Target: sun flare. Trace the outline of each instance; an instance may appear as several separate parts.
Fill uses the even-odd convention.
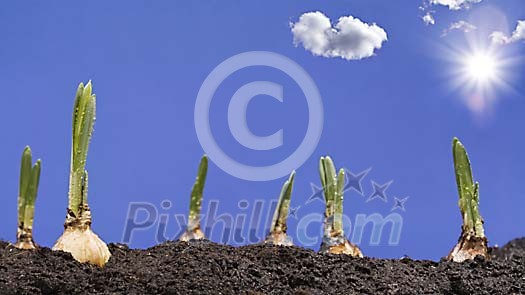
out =
[[[490,46],[486,47],[473,44],[468,46],[468,49],[460,49],[452,47],[449,51],[445,51],[447,56],[453,65],[449,73],[450,77],[450,85],[453,90],[460,90],[461,94],[460,98],[464,101],[469,109],[475,113],[479,114],[483,114],[490,110],[501,94],[501,91],[513,90],[508,80],[513,73],[509,71],[509,67],[515,65],[519,60],[514,56],[508,56],[501,48]]]
[[[501,66],[502,62],[498,56],[489,51],[476,51],[476,50],[464,54],[460,59],[462,62],[461,78],[459,81],[463,84],[462,88],[466,90],[465,95],[466,103],[469,108],[476,113],[480,114],[485,112],[490,108],[496,98],[495,90],[503,85],[503,74]]]

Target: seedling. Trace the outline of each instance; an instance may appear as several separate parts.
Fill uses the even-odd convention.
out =
[[[457,245],[453,249],[447,257],[450,260],[457,262],[474,259],[477,255],[481,255],[487,259],[489,259],[487,244],[488,243],[484,233],[483,220],[479,212],[479,183],[474,182],[470,162],[466,151],[460,140],[454,137],[453,144],[453,155],[456,178],[459,195],[459,205],[463,221],[462,232]]]
[[[76,94],[75,103],[73,114],[72,147],[70,175],[69,184],[69,201],[66,218],[64,226],[64,232],[54,245],[52,250],[60,250],[71,253],[76,260],[82,263],[86,262],[103,267],[107,262],[111,255],[106,244],[91,230],[92,217],[87,198],[88,194],[88,173],[85,169],[89,144],[93,132],[96,113],[96,97],[92,92],[92,85],[90,80],[84,88],[84,83],[80,83]]]
[[[200,240],[205,238],[204,234],[201,229],[200,220],[203,195],[203,191],[206,179],[208,166],[208,159],[205,154],[201,159],[196,179],[192,189],[190,203],[190,209],[188,219],[188,223],[186,231],[182,235],[179,239],[181,241]]]
[[[32,153],[30,148],[28,145],[23,152],[21,163],[20,180],[18,203],[18,225],[16,242],[14,246],[20,249],[36,249],[37,245],[34,243],[32,232],[34,217],[35,203],[37,195],[41,169],[41,162],[40,158],[32,167]]]
[[[334,254],[345,254],[357,257],[364,257],[361,251],[357,246],[353,244],[345,237],[343,227],[343,207],[344,191],[345,173],[344,169],[340,169],[337,175],[333,161],[329,156],[320,158],[320,176],[324,192],[326,208],[325,212],[324,233],[323,240],[321,246],[320,252]]]
[[[292,239],[287,235],[287,225],[286,223],[289,212],[290,203],[291,195],[293,188],[294,181],[295,175],[295,170],[290,175],[288,180],[284,184],[281,191],[277,206],[276,207],[272,221],[270,232],[265,241],[265,243],[276,245],[289,246],[293,245]]]

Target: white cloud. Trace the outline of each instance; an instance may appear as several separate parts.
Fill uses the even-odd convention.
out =
[[[465,32],[463,33],[467,33],[469,32],[477,29],[477,27],[465,21],[461,20],[460,21],[452,23],[448,28],[443,31],[442,36],[443,37],[447,35],[452,31],[455,30],[459,30]]]
[[[511,36],[506,36],[503,32],[497,31],[498,32],[493,32],[490,36],[492,43],[501,45],[513,43],[518,41],[523,40],[525,41],[525,20],[519,20],[516,28],[513,32]]]
[[[430,4],[435,5],[439,5],[446,6],[451,10],[459,10],[465,8],[469,9],[468,8],[473,4],[475,4],[480,2],[483,0],[430,0]]]
[[[426,25],[433,25],[435,24],[435,20],[433,16],[430,12],[427,12],[422,18],[422,19]]]
[[[439,5],[448,7],[449,10],[455,10],[468,9],[474,4],[479,3],[483,0],[423,0],[421,6],[419,6],[419,10],[426,14],[420,18],[424,21],[426,25],[431,25],[435,24],[435,19],[434,15],[435,11],[431,9],[434,6]],[[442,32],[446,35],[449,31],[445,32]]]
[[[498,44],[500,45],[509,43],[509,39],[511,39],[502,32],[498,31],[497,31],[490,34],[490,38],[493,44]]]
[[[364,23],[360,19],[349,16],[344,16],[338,19],[337,23],[333,28],[329,18],[321,12],[317,11],[302,14],[297,23],[291,23],[291,28],[294,38],[294,46],[301,44],[307,50],[316,56],[331,57],[339,57],[349,60],[357,60],[369,57],[374,55],[374,51],[381,48],[383,42],[387,40],[387,34],[384,29],[374,23],[370,24]]]

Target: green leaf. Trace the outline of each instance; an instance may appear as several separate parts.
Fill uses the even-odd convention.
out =
[[[336,181],[336,172],[335,167],[331,158],[327,156],[321,160],[322,167],[324,179],[323,184],[324,193],[326,206],[325,217],[332,217],[334,213],[334,208]]]
[[[73,138],[75,138],[78,132],[77,131],[77,123],[81,120],[80,118],[82,113],[81,104],[83,100],[82,97],[83,92],[84,88],[84,84],[80,83],[77,89],[77,91],[75,95],[75,99],[73,115],[72,126],[72,132]]]
[[[21,163],[21,169],[20,182],[18,206],[18,226],[27,229],[31,229],[33,225],[34,213],[34,209],[38,190],[41,167],[41,160],[38,160],[32,168],[32,153],[30,148],[26,147],[24,150]]]
[[[195,229],[199,226],[199,222],[201,211],[204,187],[206,179],[208,167],[208,159],[205,154],[201,159],[199,167],[197,176],[191,192],[190,208],[189,219],[188,224],[193,228],[189,230]]]
[[[31,167],[32,163],[32,153],[30,147],[26,146],[24,150],[22,155],[21,164],[19,184],[18,209],[18,220],[19,226],[23,226],[25,218],[25,210],[29,200],[28,195],[29,185],[31,181],[31,177],[32,171]]]
[[[30,187],[30,192],[29,196],[30,196],[31,203],[34,203],[36,199],[39,185],[41,170],[41,161],[39,158],[32,168],[31,180]]]
[[[326,186],[326,182],[325,167],[324,163],[325,159],[324,157],[321,157],[319,163],[319,171],[320,175],[321,183],[323,189],[323,191]]]
[[[295,170],[290,175],[288,179],[284,184],[281,190],[277,206],[276,207],[272,221],[272,226],[269,233],[273,233],[280,229],[281,232],[286,232],[287,227],[286,223],[289,212],[290,203],[291,201],[291,197],[295,176]]]
[[[344,189],[345,177],[345,173],[344,169],[340,169],[337,179],[337,185],[334,204],[335,209],[333,229],[337,232],[343,232],[343,228],[342,224],[343,220],[343,209]]]

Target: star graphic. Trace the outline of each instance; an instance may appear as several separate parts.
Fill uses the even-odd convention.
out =
[[[369,168],[363,171],[358,174],[355,174],[349,170],[345,168],[345,181],[344,190],[345,192],[351,189],[355,190],[357,192],[361,195],[364,196],[362,185],[362,181],[368,174],[371,170],[373,168]]]
[[[297,220],[298,219],[297,215],[298,211],[299,210],[301,206],[298,206],[294,208],[292,207],[289,208],[289,212],[288,217],[291,217]]]
[[[373,200],[377,198],[379,198],[385,202],[388,202],[386,194],[386,191],[393,182],[393,180],[386,183],[382,185],[380,185],[374,181],[372,180],[371,182],[374,189],[374,191],[372,195],[368,198],[366,202],[372,201]]]
[[[403,211],[407,211],[405,209],[405,204],[409,197],[406,197],[402,199],[400,199],[396,197],[394,197],[394,199],[395,203],[393,208],[390,210],[393,211],[399,209]]]
[[[312,190],[312,194],[307,201],[306,204],[308,204],[316,200],[320,200],[320,201],[324,202],[323,189],[322,187],[319,187],[313,183],[310,183],[310,184]]]

